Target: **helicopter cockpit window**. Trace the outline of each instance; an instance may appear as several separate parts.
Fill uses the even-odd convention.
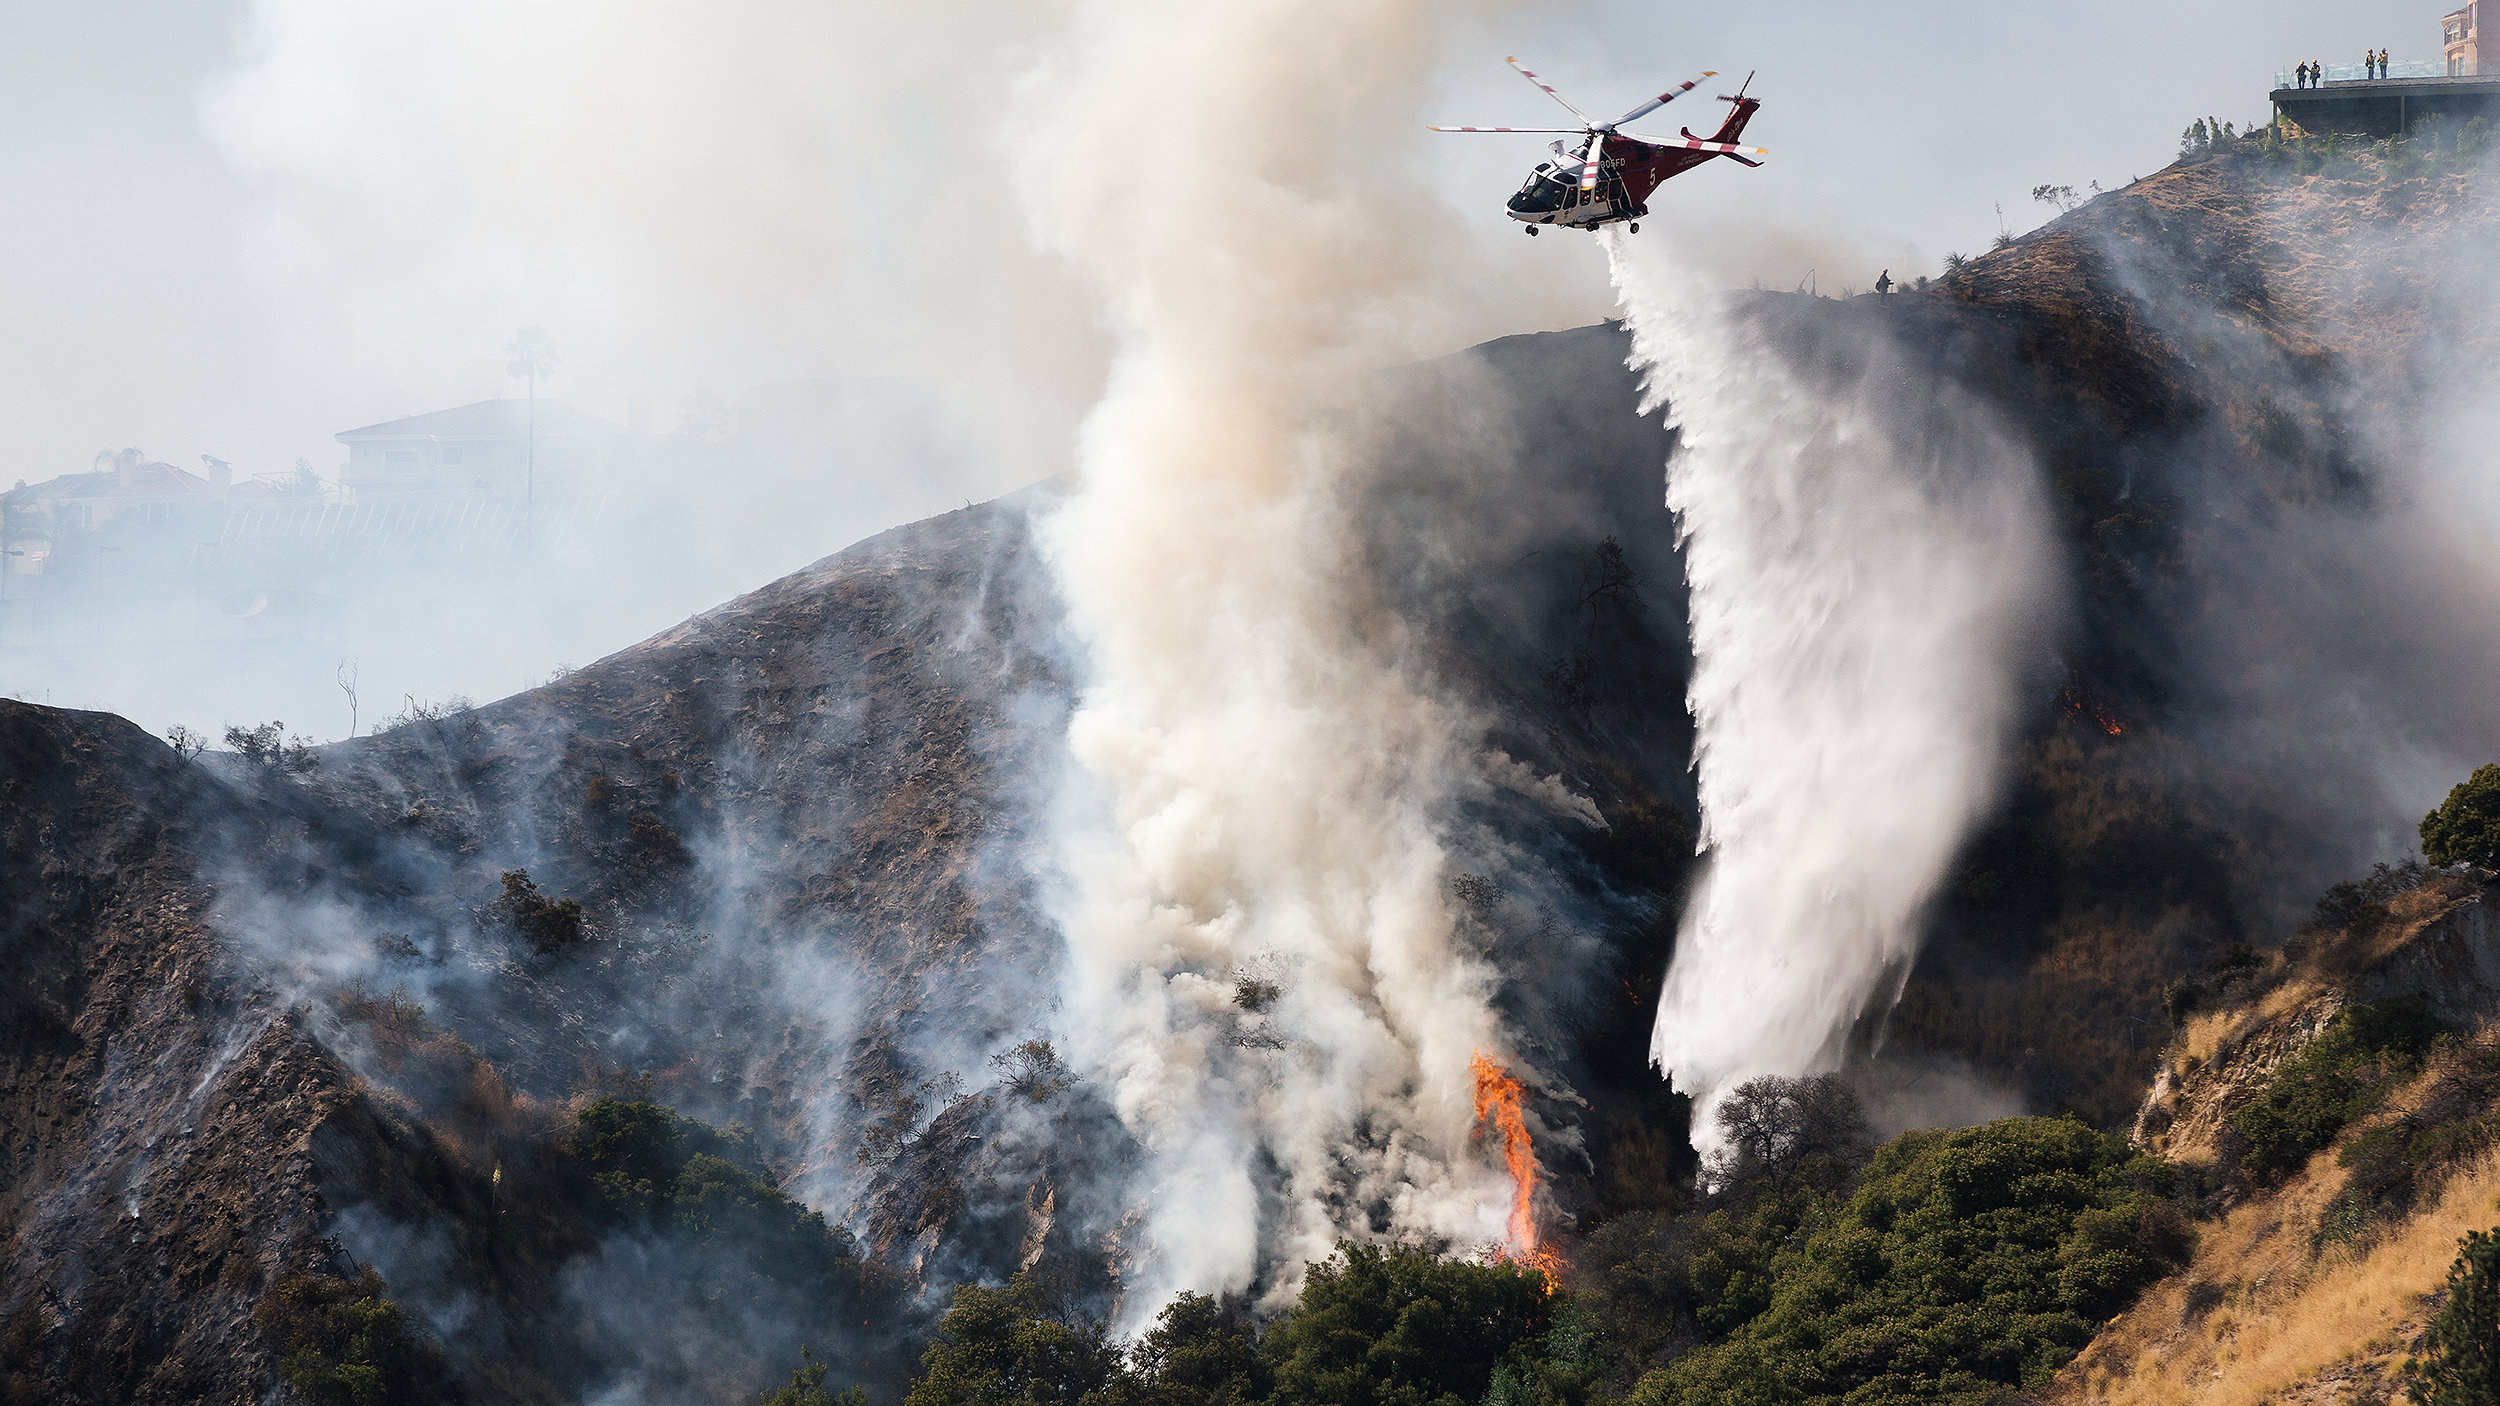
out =
[[[1560,208],[1576,185],[1576,173],[1567,178],[1553,163],[1541,163],[1528,177],[1519,191],[1509,203],[1512,209],[1523,211],[1546,211]]]

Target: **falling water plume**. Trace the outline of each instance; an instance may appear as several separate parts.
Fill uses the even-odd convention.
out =
[[[1924,911],[1967,834],[1996,798],[2020,693],[2026,661],[2048,659],[2058,576],[2035,464],[2013,436],[1895,332],[1914,308],[1786,295],[1723,295],[1693,285],[1656,254],[1606,240],[1651,409],[1664,406],[1679,435],[1665,485],[1685,551],[1695,666],[1689,689],[1706,871],[1687,909],[1662,993],[1651,1057],[1695,1102],[1695,1144],[1714,1148],[1716,1104],[1748,1077],[1824,1073],[1841,1065],[1854,1033],[1878,1027],[1909,975]]]

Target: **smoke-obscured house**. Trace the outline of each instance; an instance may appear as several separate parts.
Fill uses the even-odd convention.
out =
[[[196,474],[168,463],[147,460],[142,451],[127,449],[115,454],[99,454],[96,469],[29,484],[22,480],[0,496],[0,576],[31,577],[59,570],[84,547],[119,554],[169,537],[216,536],[229,504],[290,496],[295,489],[257,481],[235,484],[229,464],[206,458],[207,474]],[[318,483],[309,483],[302,492],[317,493]]]
[[[534,487],[530,468],[532,439],[529,403],[518,399],[489,400],[344,431],[335,436],[350,455],[340,474],[340,485],[351,498],[418,493],[513,497],[556,490],[576,490],[605,482],[629,464],[634,435],[626,427],[560,401],[541,398],[536,404]]]
[[[96,469],[14,488],[0,498],[0,648],[79,650],[109,645],[318,640],[339,634],[344,622],[446,591],[484,589],[533,563],[581,550],[619,476],[635,467],[635,437],[627,428],[564,403],[541,398],[533,421],[526,400],[487,401],[340,432],[348,456],[330,483],[302,464],[297,473],[237,483],[228,465],[204,455],[205,475],[146,459],[136,449],[98,457]]]

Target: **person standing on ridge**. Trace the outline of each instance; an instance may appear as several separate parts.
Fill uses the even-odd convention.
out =
[[[1880,297],[1887,297],[1895,283],[1889,278],[1888,268],[1880,273],[1873,286]]]

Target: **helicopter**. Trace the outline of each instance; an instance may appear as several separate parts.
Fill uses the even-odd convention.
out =
[[[1634,234],[1647,211],[1646,198],[1662,182],[1718,156],[1749,167],[1758,167],[1767,150],[1735,144],[1760,101],[1745,96],[1752,74],[1734,95],[1716,99],[1734,105],[1716,134],[1706,140],[1683,127],[1680,139],[1653,138],[1620,131],[1623,124],[1640,119],[1718,74],[1712,70],[1668,89],[1609,123],[1594,122],[1512,56],[1505,62],[1581,121],[1581,128],[1429,127],[1436,132],[1555,134],[1583,139],[1551,143],[1552,159],[1539,164],[1508,203],[1508,213],[1534,237],[1545,224],[1595,231],[1610,223],[1625,222]]]

